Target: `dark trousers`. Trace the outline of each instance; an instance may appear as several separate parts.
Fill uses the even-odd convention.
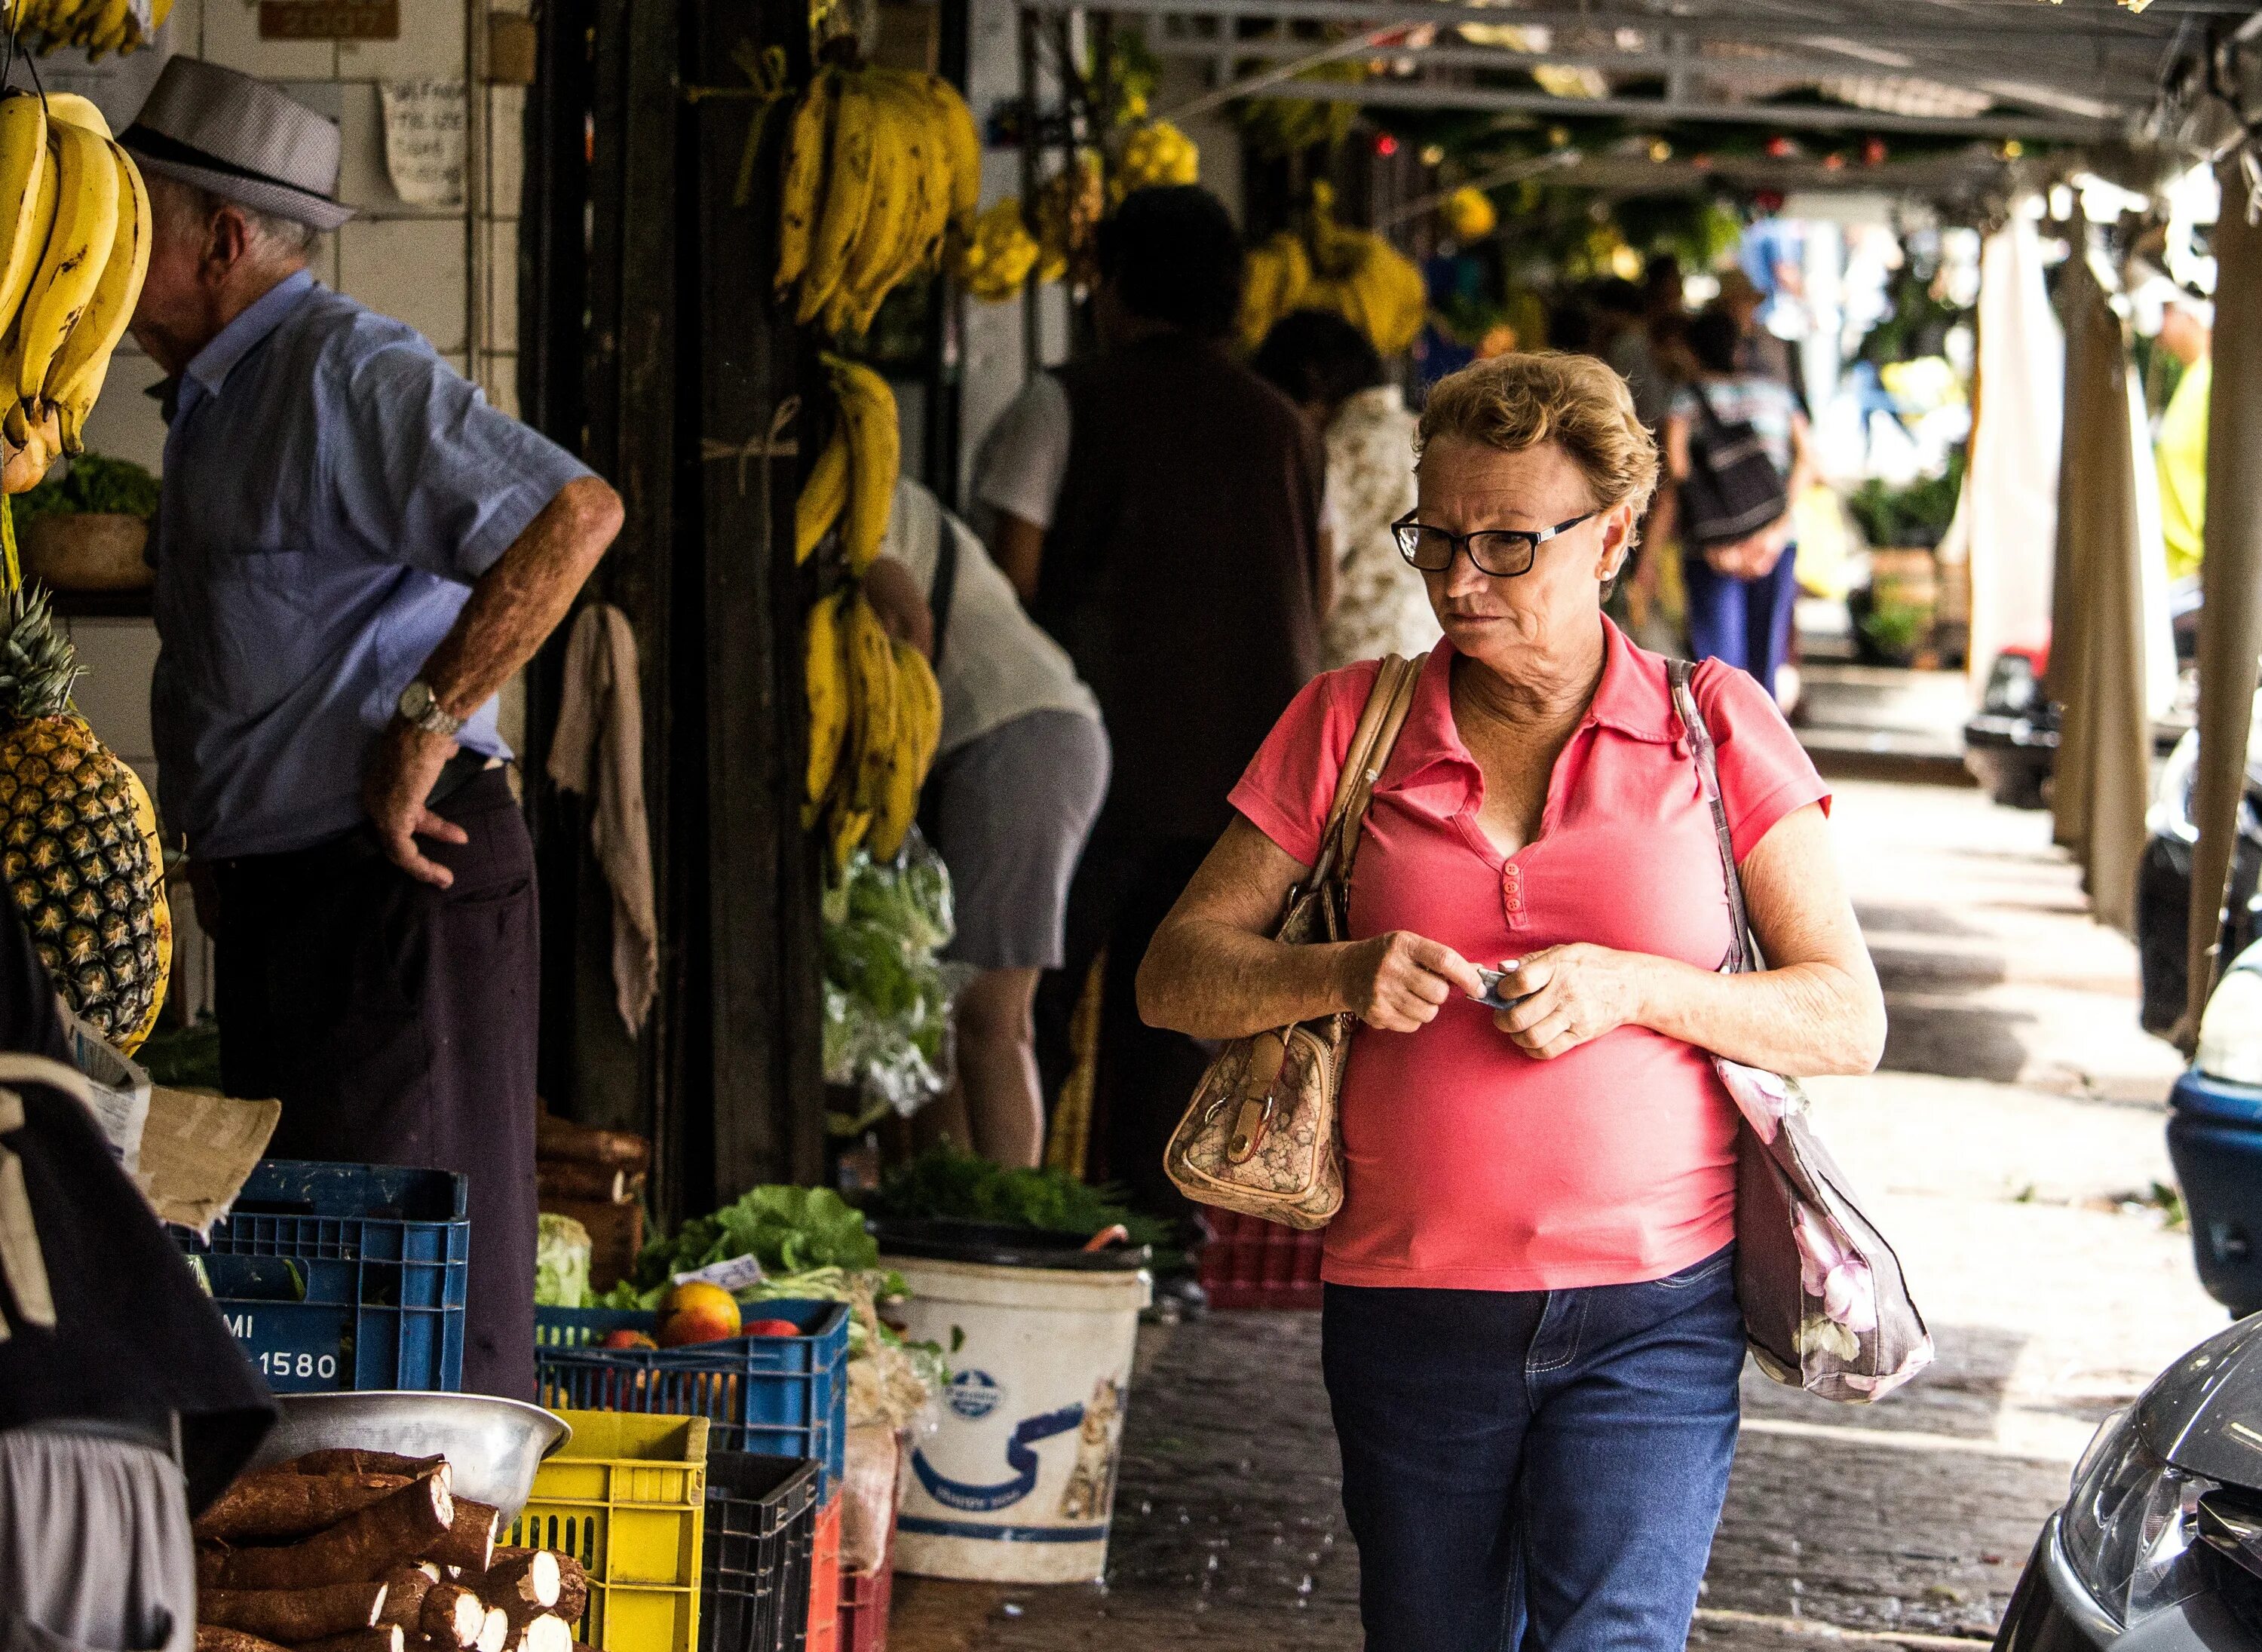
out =
[[[464,1389],[528,1401],[534,1398],[532,1298],[537,1208],[534,1164],[538,939],[532,844],[503,773],[483,772],[437,806],[471,834],[466,846],[420,839],[423,853],[455,872],[445,891],[409,878],[362,832],[303,851],[220,862],[217,985],[224,1085],[232,1096],[281,1099],[283,1117],[269,1151],[277,1157],[400,1165],[453,1171],[467,1175],[471,1223]]]
[[[1155,933],[1212,845],[1210,840],[1133,838],[1103,830],[1088,843],[1070,893],[1064,969],[1049,973],[1039,994],[1040,1059],[1048,1092],[1055,1094],[1067,1070],[1068,1024],[1093,956],[1106,948],[1093,1111],[1091,1175],[1123,1185],[1139,1209],[1185,1221],[1194,1210],[1163,1174],[1162,1160],[1168,1136],[1189,1102],[1210,1057],[1202,1046],[1182,1035],[1146,1026],[1137,1014],[1135,974]]]
[[[1360,1553],[1361,1613],[1370,1652],[1682,1652],[1734,1456],[1744,1343],[1730,1247],[1682,1273],[1647,1284],[1517,1293],[1326,1286],[1322,1322],[1324,1375],[1343,1459],[1344,1508]]]
[[[1683,568],[1691,651],[1697,659],[1714,658],[1749,673],[1772,696],[1776,667],[1787,660],[1797,586],[1795,574],[1796,546],[1786,549],[1769,574],[1754,581],[1718,574],[1694,552],[1684,557]]]

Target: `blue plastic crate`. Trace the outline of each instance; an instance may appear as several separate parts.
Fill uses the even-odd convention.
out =
[[[654,1331],[656,1315],[636,1309],[537,1309],[537,1398],[551,1409],[609,1410],[705,1416],[714,1424],[713,1449],[814,1460],[820,1466],[819,1502],[838,1484],[845,1468],[848,1309],[838,1302],[781,1298],[750,1305],[746,1316],[789,1320],[803,1329],[800,1336],[745,1337],[670,1349],[608,1349],[593,1345],[613,1330]]]
[[[183,1233],[182,1247],[202,1265],[220,1311],[272,1387],[279,1392],[391,1389],[457,1390],[461,1385],[469,1233],[465,1178],[428,1169],[271,1159],[257,1165],[227,1217],[203,1244]]]

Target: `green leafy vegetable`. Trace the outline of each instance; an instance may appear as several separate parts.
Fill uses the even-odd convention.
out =
[[[1055,1169],[1006,1169],[944,1143],[928,1150],[889,1177],[872,1205],[875,1214],[910,1218],[951,1218],[1024,1227],[1088,1237],[1118,1223],[1127,1229],[1134,1244],[1165,1246],[1171,1241],[1171,1224],[1165,1220],[1136,1215],[1122,1203],[1120,1190],[1093,1187]]]
[[[41,516],[54,514],[125,514],[148,519],[155,514],[159,498],[159,481],[148,469],[135,463],[88,452],[69,460],[66,474],[42,482],[12,501],[18,523]]]
[[[752,1254],[770,1276],[801,1274],[813,1269],[874,1270],[879,1262],[877,1244],[866,1230],[862,1216],[830,1189],[764,1184],[715,1213],[687,1221],[673,1237],[656,1236],[641,1252],[632,1277],[607,1294],[603,1306],[653,1307],[674,1274]]]
[[[585,1226],[574,1218],[544,1212],[539,1216],[534,1299],[537,1307],[580,1308],[594,1304],[590,1286],[592,1238]]]

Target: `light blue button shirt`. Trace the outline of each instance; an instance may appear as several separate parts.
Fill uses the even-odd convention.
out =
[[[569,480],[590,473],[577,459],[528,427],[496,411],[414,330],[320,285],[304,271],[284,280],[236,318],[196,357],[174,387],[156,529],[155,613],[161,646],[152,690],[161,812],[167,833],[184,832],[193,853],[213,858],[290,851],[334,838],[361,823],[364,768],[403,689],[455,621],[474,582]],[[508,757],[490,700],[457,737],[467,750]]]

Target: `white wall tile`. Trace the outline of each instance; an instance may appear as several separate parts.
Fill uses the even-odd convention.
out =
[[[146,619],[80,619],[68,621],[68,631],[86,673],[73,690],[80,710],[104,742],[149,782],[153,779],[155,747],[150,725],[149,687],[158,647],[154,623]]]
[[[460,354],[465,344],[467,280],[465,233],[461,219],[349,221],[339,230],[339,289],[374,309],[416,327],[443,354]]]
[[[165,429],[156,400],[143,393],[164,377],[155,363],[127,345],[113,355],[102,393],[85,422],[84,438],[88,449],[106,456],[131,460],[155,472],[161,470]]]
[[[400,38],[391,41],[341,42],[337,51],[337,71],[341,77],[394,80],[425,77],[459,78],[466,77],[466,7],[464,0],[400,0]]]
[[[205,8],[202,55],[211,61],[246,73],[277,80],[313,80],[335,78],[338,54],[334,42],[267,40],[259,39],[257,0],[208,0]]]
[[[518,281],[519,222],[515,219],[488,221],[483,227],[486,236],[485,283],[488,297],[484,320],[482,347],[490,351],[515,351],[519,346]]]

